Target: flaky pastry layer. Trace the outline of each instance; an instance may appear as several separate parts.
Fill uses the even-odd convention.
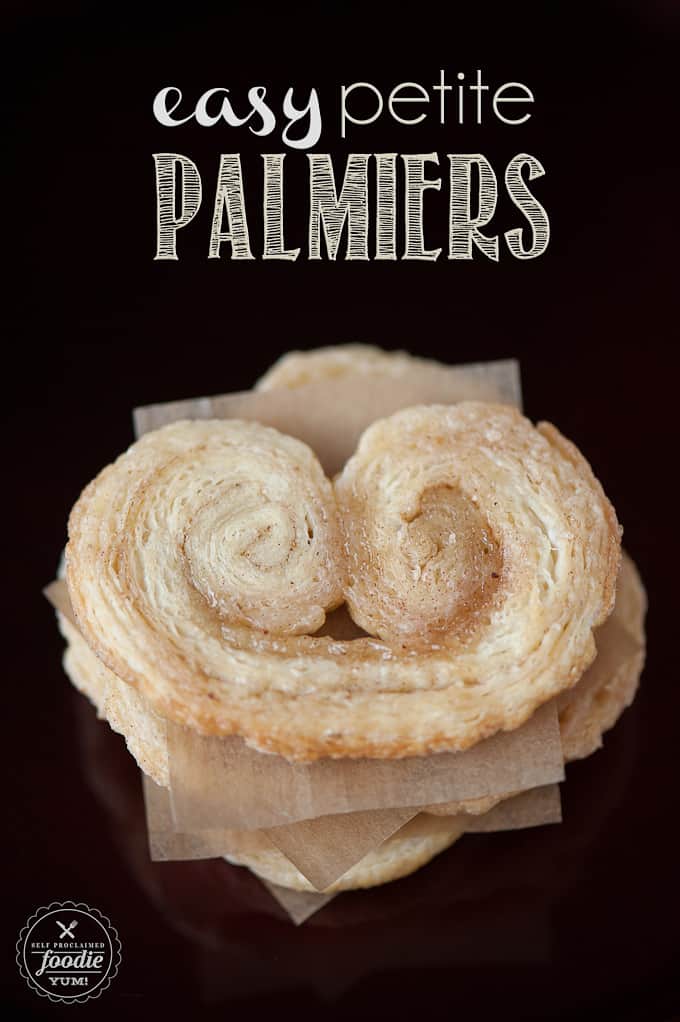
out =
[[[302,761],[325,757],[398,757],[464,749],[499,730],[517,728],[543,702],[575,683],[594,656],[592,632],[611,611],[619,554],[619,530],[613,510],[583,456],[550,425],[534,426],[508,406],[468,403],[407,409],[371,426],[332,489],[309,447],[260,424],[235,421],[178,422],[146,435],[88,485],[71,513],[66,558],[69,594],[83,635],[104,664],[135,688],[159,714],[208,734],[240,734],[252,747]],[[312,633],[345,595],[353,619],[371,635],[346,641]]]
[[[646,609],[645,592],[633,561],[624,552],[617,585],[615,606],[612,615],[595,633],[598,656],[576,685],[557,699],[560,734],[565,761],[585,758],[600,746],[603,734],[614,725],[635,694],[645,659],[644,617]],[[163,788],[170,784],[164,720],[155,713],[134,688],[123,681],[103,664],[68,620],[58,613],[59,627],[67,641],[64,657],[64,667],[73,684],[91,700],[100,716],[106,719],[113,729],[124,736],[129,750],[142,770]],[[478,814],[491,808],[499,799],[482,799],[428,807],[428,811],[450,815],[462,812]],[[633,650],[621,645],[621,630],[637,640]]]

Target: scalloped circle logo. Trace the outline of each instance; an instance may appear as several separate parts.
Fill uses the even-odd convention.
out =
[[[121,944],[116,930],[100,911],[83,903],[66,901],[53,903],[34,912],[22,930],[16,945],[16,959],[21,974],[31,988],[40,996],[59,1003],[81,1003],[100,996],[116,975],[121,959]]]

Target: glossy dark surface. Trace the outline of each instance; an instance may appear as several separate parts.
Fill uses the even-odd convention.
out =
[[[14,43],[16,100],[7,123],[13,166],[5,216],[17,234],[7,249],[19,274],[2,313],[17,362],[3,384],[13,400],[2,453],[16,477],[4,537],[6,822],[1,960],[6,1000],[20,1016],[47,1018],[78,1010],[102,1018],[199,1017],[429,1017],[669,1020],[680,1014],[677,791],[678,663],[677,466],[678,369],[677,256],[671,74],[679,27],[669,5],[643,4],[578,18],[539,20],[512,31],[442,33],[440,22],[423,16],[417,47],[398,19],[379,50],[370,31],[355,46],[322,55],[314,23],[284,14],[267,23],[244,16],[225,27],[198,17],[189,23],[93,24],[82,17],[19,19]],[[40,589],[54,575],[70,507],[84,484],[132,440],[130,410],[135,404],[249,387],[275,356],[288,348],[362,339],[456,362],[514,356],[521,360],[527,415],[550,419],[582,447],[614,503],[649,592],[649,656],[639,697],[596,756],[568,768],[562,825],[511,834],[468,836],[413,877],[371,892],[342,896],[297,930],[249,873],[221,862],[150,864],[146,850],[138,774],[123,745],[68,684],[60,665],[62,643]],[[208,262],[206,232],[188,237],[178,264],[154,264],[153,151],[172,148],[193,156],[212,176],[218,152],[242,149],[254,174],[260,151],[278,151],[280,144],[190,130],[170,137],[149,119],[150,99],[168,78],[202,90],[216,84],[319,83],[331,106],[336,83],[372,77],[382,83],[434,79],[440,66],[485,69],[496,78],[527,80],[537,92],[536,117],[522,134],[483,129],[367,131],[340,149],[334,122],[328,129],[330,151],[484,152],[499,166],[521,148],[542,158],[553,237],[549,252],[533,263],[354,264],[235,265],[228,260]],[[31,911],[54,899],[86,901],[110,916],[124,943],[121,972],[100,1001],[69,1009],[38,1001],[19,977],[13,959],[15,938]],[[302,157],[291,156],[290,231],[303,225]],[[428,223],[434,246],[445,225],[444,204]],[[96,209],[104,211],[104,238],[93,239]]]

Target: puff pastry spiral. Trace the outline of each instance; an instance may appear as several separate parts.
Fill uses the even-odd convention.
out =
[[[584,458],[550,425],[535,428],[517,412],[505,406],[467,403],[410,409],[371,426],[333,488],[306,445],[258,424],[232,421],[181,422],[147,435],[93,481],[77,502],[70,519],[66,572],[72,604],[87,643],[116,675],[133,685],[160,715],[214,734],[241,734],[252,747],[301,760],[350,756],[391,757],[463,749],[499,730],[518,727],[538,705],[575,683],[595,654],[592,631],[611,611],[619,556],[619,530],[614,513]],[[345,595],[353,618],[371,635],[346,641],[313,633]]]

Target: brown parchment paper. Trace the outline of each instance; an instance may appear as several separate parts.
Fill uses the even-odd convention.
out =
[[[300,925],[322,908],[336,896],[336,894],[316,892],[296,891],[273,884],[265,880],[261,880],[264,886],[287,913],[295,925]]]
[[[150,854],[152,861],[181,860],[191,860],[221,857],[227,854],[255,852],[270,844],[264,832],[250,831],[232,831],[224,829],[212,828],[187,833],[177,830],[173,819],[168,789],[160,786],[142,772],[143,788]]]
[[[484,814],[476,816],[469,815],[466,819],[465,831],[471,833],[484,833],[528,828],[561,822],[562,818],[559,784],[536,787],[505,800]]]
[[[58,578],[47,585],[43,590],[43,594],[57,611],[58,611],[72,624],[74,628],[78,629],[78,625],[75,618],[70,599],[67,585],[64,579]]]
[[[400,812],[353,813],[343,817],[322,817],[276,830],[253,831],[207,830],[185,834],[174,830],[168,792],[143,775],[143,780],[150,853],[153,860],[198,859],[259,851],[273,843],[321,893],[366,855],[408,822],[417,812],[406,810]],[[484,832],[525,828],[561,821],[558,785],[533,789],[510,798],[482,816],[459,815],[461,832]],[[386,827],[382,817],[391,817]],[[281,831],[289,832],[282,839]]]
[[[331,815],[303,821],[284,827],[262,831],[270,840],[299,870],[317,890],[322,891],[342,877],[346,872],[398,830],[419,812],[412,809],[396,810],[374,810],[343,815]]]
[[[338,880],[367,854],[400,829],[419,811],[407,809],[377,810],[333,816],[325,816],[261,832],[292,862],[317,890],[322,891]],[[457,816],[462,832],[487,832],[527,828],[561,821],[561,808],[559,786],[555,784],[534,788],[503,801],[486,813],[478,816],[463,813]]]
[[[148,777],[142,773],[150,856],[153,861],[186,860],[222,857],[230,851],[246,850],[238,834],[221,831],[196,832],[188,835],[174,831],[168,790],[157,785]],[[296,891],[273,884],[266,880],[258,878],[295,924],[299,925],[330,901],[336,895],[317,892],[304,892]],[[258,837],[249,832],[243,838],[253,843],[258,842]]]
[[[136,409],[133,414],[136,436],[180,419],[189,418],[240,418],[258,421],[301,439],[314,450],[327,473],[331,475],[339,471],[354,449],[363,430],[373,421],[413,404],[448,403],[472,399],[512,404],[521,408],[521,388],[518,364],[514,359],[456,367],[414,365],[407,377],[387,380],[380,372],[310,383],[293,389],[285,388],[262,392],[250,391],[148,406]]]
[[[306,839],[295,844],[291,838],[285,843],[275,831],[245,831],[212,829],[185,834],[176,830],[171,809],[169,792],[140,771],[142,777],[150,854],[152,861],[206,859],[233,853],[259,850],[267,842],[276,844],[309,880],[321,889],[338,879],[357,862],[356,853],[358,846],[333,870],[328,859],[322,860],[315,856],[315,848],[322,850],[335,837],[334,818],[324,817],[279,829],[293,831],[297,826]],[[548,785],[535,788],[508,798],[484,814],[478,816],[468,815],[463,816],[466,832],[477,833],[528,828],[562,821],[559,785]],[[361,858],[411,819],[418,811],[404,810],[392,817],[385,831],[374,831]],[[325,860],[327,872],[317,885],[309,874],[322,868]],[[356,814],[351,817],[375,817],[376,813]],[[324,829],[327,820],[332,824]]]
[[[322,816],[368,810],[403,808],[473,799],[492,794],[501,795],[563,780],[564,768],[556,706],[553,700],[535,712],[526,724],[514,731],[495,735],[464,752],[394,760],[319,760],[308,764],[292,763],[282,757],[259,753],[249,748],[241,739],[204,736],[168,721],[168,746],[173,816],[178,829],[185,831],[215,827],[238,829],[269,828]]]

